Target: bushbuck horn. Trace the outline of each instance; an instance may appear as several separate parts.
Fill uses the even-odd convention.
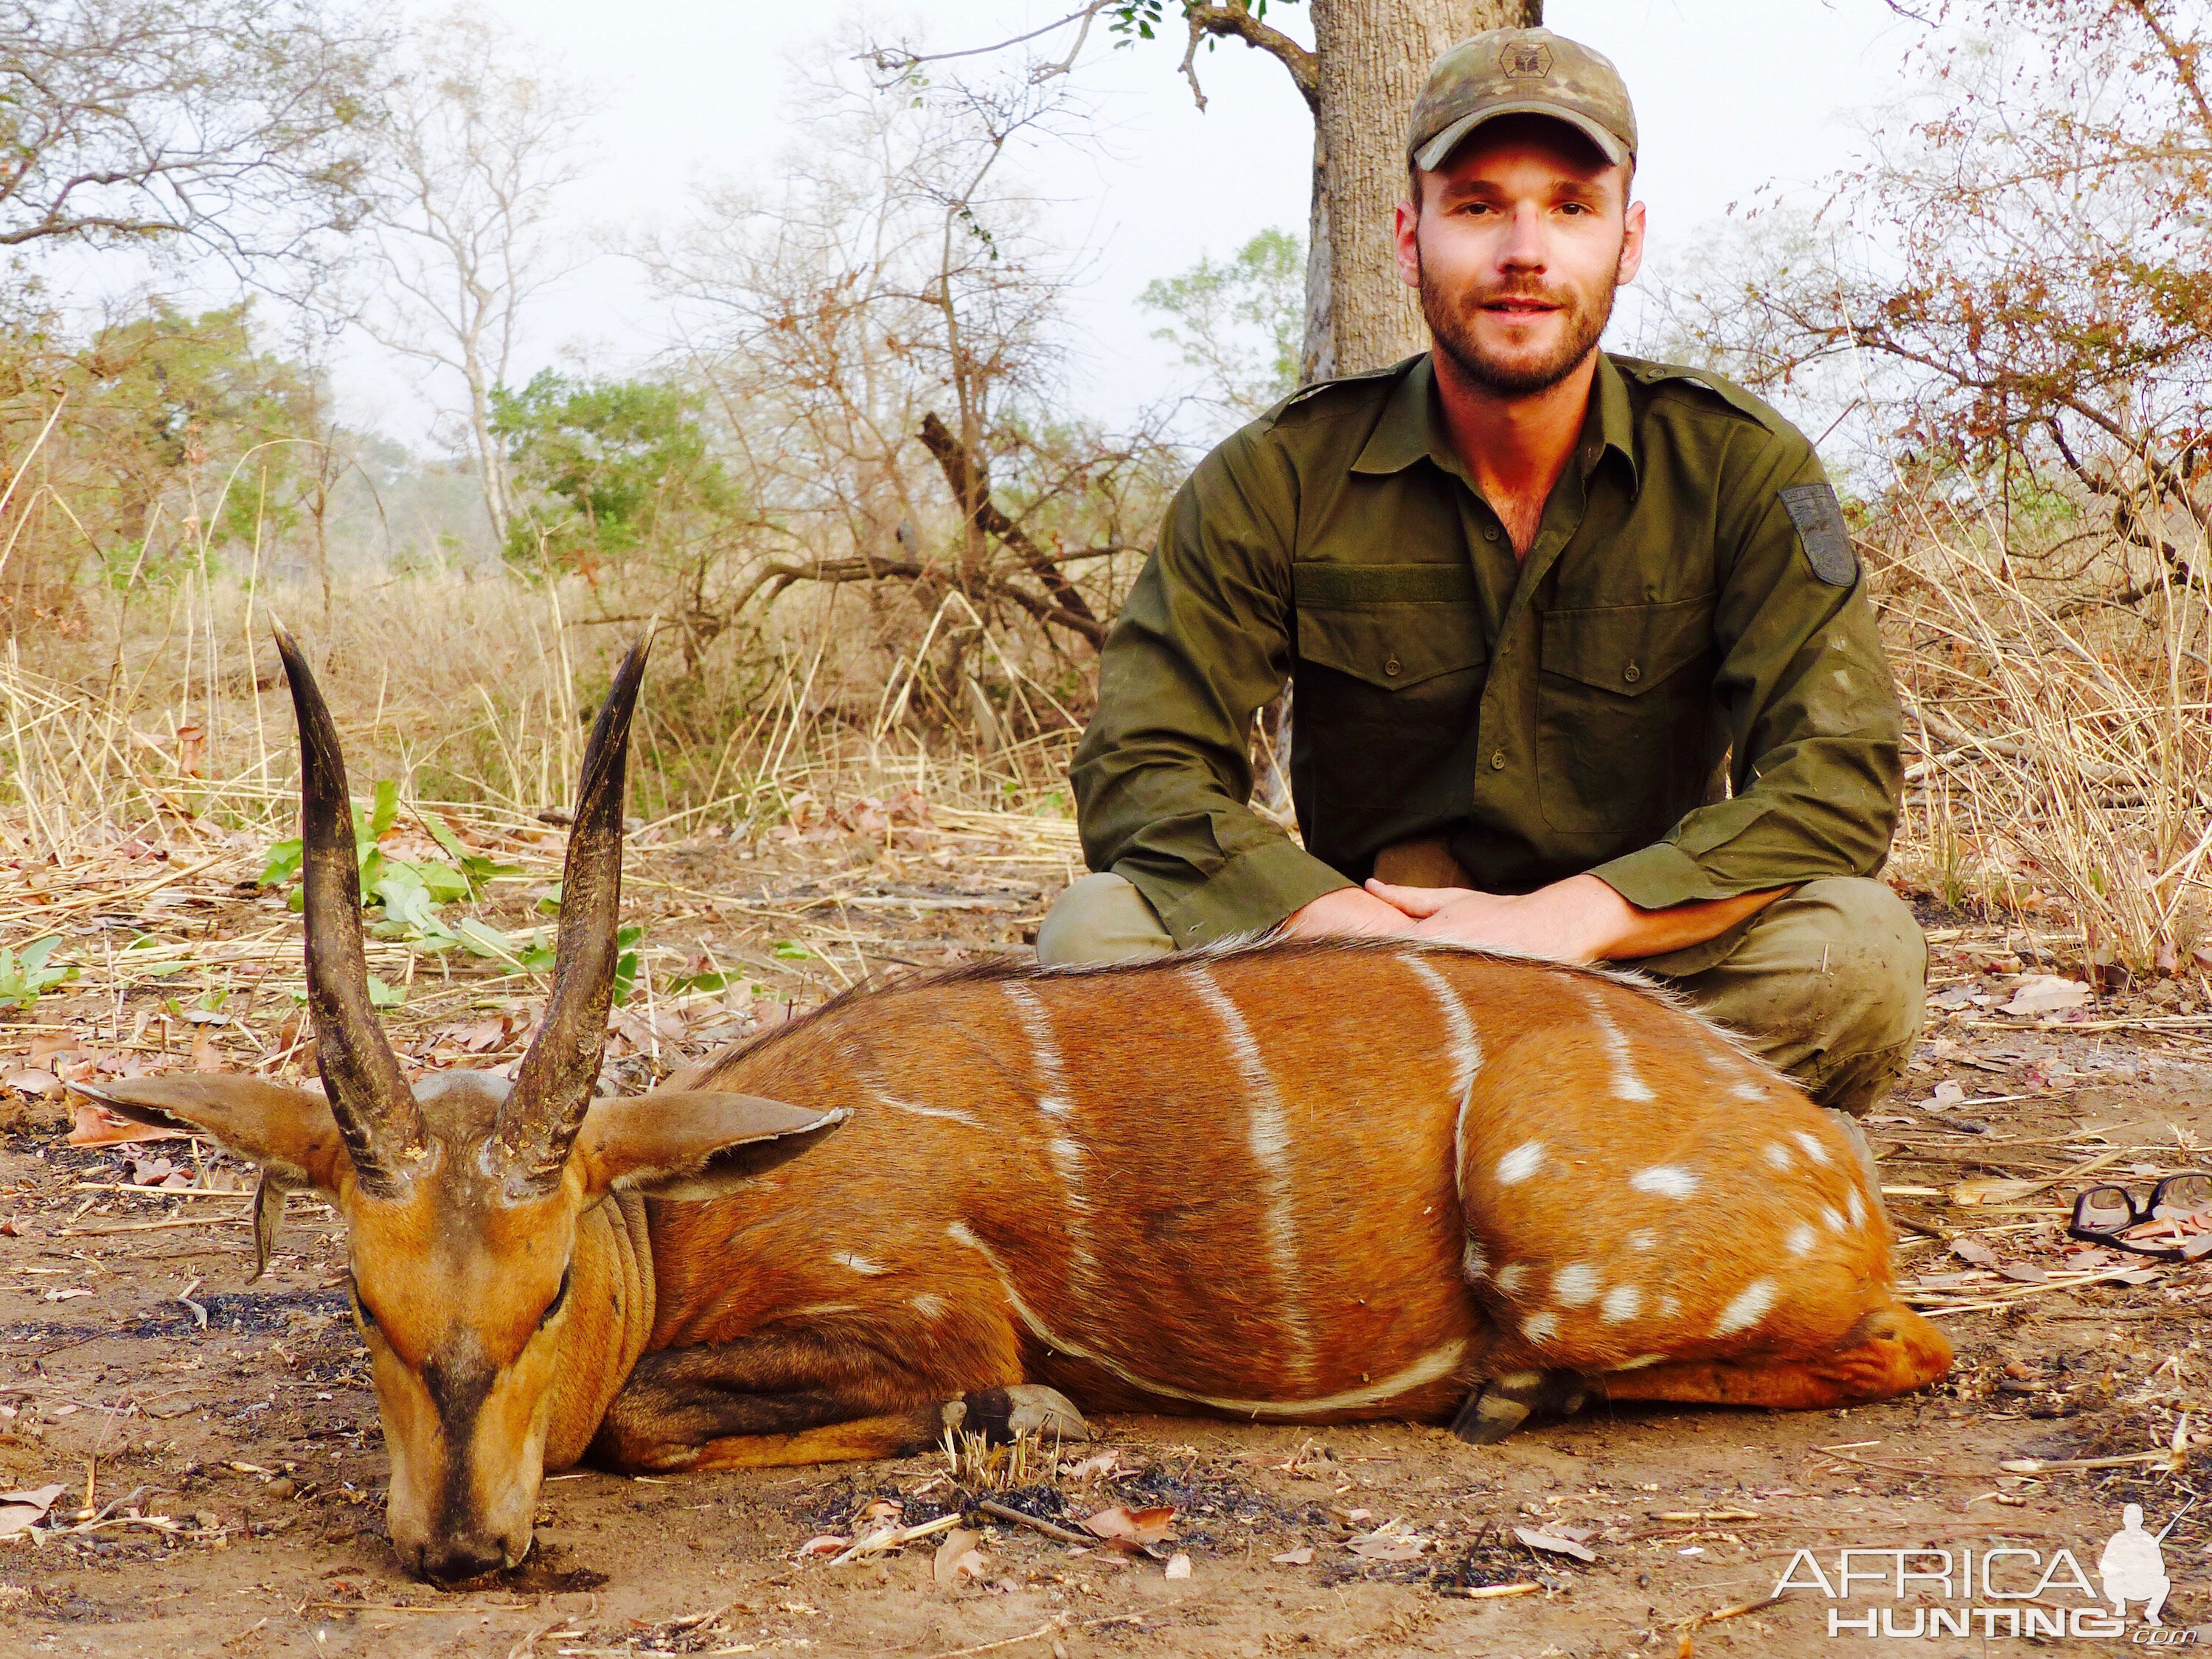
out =
[[[590,735],[564,867],[554,981],[542,1026],[520,1064],[501,1121],[500,1139],[524,1185],[541,1193],[556,1185],[592,1097],[601,1064],[617,959],[627,752],[630,724],[650,643],[648,635],[634,645],[623,661]]]
[[[302,867],[307,999],[316,1035],[316,1057],[331,1107],[362,1187],[374,1195],[391,1196],[402,1184],[406,1165],[423,1155],[423,1125],[410,1089],[372,1010],[362,939],[358,860],[346,775],[335,724],[297,645],[280,626],[274,635],[292,692],[301,739]]]

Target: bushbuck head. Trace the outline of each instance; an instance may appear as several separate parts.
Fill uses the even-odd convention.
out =
[[[277,633],[301,729],[306,981],[324,1096],[244,1076],[198,1075],[144,1079],[84,1091],[139,1121],[191,1127],[261,1166],[255,1237],[263,1266],[286,1191],[309,1188],[331,1197],[349,1230],[349,1297],[368,1351],[392,1466],[387,1517],[393,1542],[410,1569],[449,1584],[518,1563],[529,1549],[542,1473],[579,1458],[643,1342],[652,1314],[651,1263],[608,1198],[617,1192],[703,1198],[801,1151],[844,1116],[730,1093],[682,1092],[594,1100],[613,988],[628,732],[647,653],[642,641],[625,658],[591,734],[564,872],[556,967],[544,1020],[509,1081],[484,1073],[433,1073],[411,1086],[371,1010],[362,939],[356,845],[336,728],[297,647]],[[599,1243],[580,1251],[579,1237],[596,1228]]]

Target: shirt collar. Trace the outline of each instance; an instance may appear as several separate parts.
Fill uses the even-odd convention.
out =
[[[1352,468],[1357,473],[1387,474],[1401,471],[1425,456],[1445,471],[1465,479],[1465,471],[1443,428],[1434,388],[1434,374],[1430,353],[1415,358],[1392,392],[1381,417]],[[1637,476],[1632,413],[1625,379],[1607,352],[1598,355],[1591,401],[1576,457],[1582,476],[1586,479],[1606,449],[1617,450],[1629,466],[1632,489]]]

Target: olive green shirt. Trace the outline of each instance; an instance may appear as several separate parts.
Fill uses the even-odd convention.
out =
[[[1601,354],[1583,435],[1523,562],[1451,447],[1425,354],[1383,372],[1311,386],[1217,447],[1187,481],[1103,648],[1098,706],[1072,769],[1085,859],[1134,883],[1182,946],[1274,924],[1319,895],[1364,878],[1386,846],[1438,834],[1483,890],[1514,894],[1591,871],[1637,906],[1652,909],[1880,868],[1893,833],[1900,783],[1900,714],[1863,578],[1812,446],[1773,410],[1717,375]],[[1304,848],[1250,806],[1252,717],[1288,680],[1294,684],[1291,783]]]

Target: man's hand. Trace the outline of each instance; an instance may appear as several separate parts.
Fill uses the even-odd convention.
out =
[[[1636,932],[1637,919],[1644,915],[1596,877],[1584,874],[1523,896],[1495,895],[1473,890],[1414,888],[1370,880],[1366,890],[1409,918],[1402,931],[1414,937],[1437,939],[1516,953],[1582,962],[1602,959]]]
[[[1406,936],[1413,927],[1413,919],[1406,911],[1356,886],[1336,889],[1310,902],[1286,919],[1279,930],[1284,936],[1296,938]]]
[[[1790,890],[1784,889],[1654,910],[1638,909],[1595,875],[1583,874],[1524,896],[1494,895],[1468,889],[1407,887],[1370,880],[1364,889],[1342,888],[1313,901],[1287,919],[1282,932],[1291,937],[1396,936],[1437,939],[1506,951],[1575,961],[1626,959],[1678,950],[1717,936]]]

